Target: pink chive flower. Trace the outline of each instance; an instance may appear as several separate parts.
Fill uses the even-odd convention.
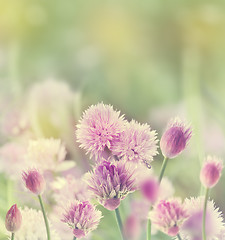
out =
[[[80,147],[85,149],[91,156],[95,156],[97,159],[103,155],[105,155],[105,152],[110,152],[111,148],[112,142],[116,140],[124,129],[125,122],[122,115],[121,117],[119,112],[114,110],[112,106],[103,104],[104,103],[98,103],[100,104],[90,106],[83,114],[82,118],[77,126],[76,134],[77,140],[80,144]]]
[[[82,202],[76,201],[69,207],[69,208],[64,215],[64,217],[61,221],[67,223],[69,226],[73,231],[74,236],[77,238],[81,238],[85,237],[88,233],[96,229],[102,217],[102,215],[100,211],[96,210],[94,206],[87,201]]]
[[[200,179],[202,184],[207,188],[211,188],[215,186],[218,182],[221,176],[221,173],[223,168],[223,164],[222,160],[215,157],[208,156],[201,170],[200,175]]]
[[[146,200],[147,200],[152,204],[154,204],[157,199],[159,195],[159,189],[160,191],[158,180],[156,178],[152,177],[148,177],[148,178],[142,181],[140,185],[140,189],[142,194]]]
[[[161,231],[170,236],[176,236],[179,232],[182,225],[184,221],[188,216],[183,204],[179,198],[175,198],[167,200],[162,200],[157,203],[149,214],[149,216],[153,224]]]
[[[34,169],[31,169],[26,172],[24,171],[22,175],[22,178],[25,184],[26,188],[35,194],[38,195],[42,194],[44,191],[46,184],[45,180],[43,176],[38,170]]]
[[[186,147],[192,135],[192,131],[191,128],[178,118],[174,118],[176,119],[171,120],[167,127],[166,131],[163,134],[160,143],[160,147],[163,155],[168,158],[174,158],[180,154]]]
[[[10,232],[14,232],[13,233],[19,230],[21,226],[22,222],[22,216],[20,210],[18,209],[16,204],[14,204],[9,210],[6,215],[5,222],[6,229]]]
[[[90,190],[101,204],[108,210],[114,210],[119,207],[120,201],[124,199],[128,193],[135,191],[137,189],[136,184],[136,171],[135,167],[122,161],[118,161],[112,162],[104,161],[99,164],[96,167],[93,171],[86,174],[86,180]]]
[[[112,147],[113,154],[126,161],[131,161],[135,163],[143,163],[150,167],[150,163],[152,162],[154,156],[158,153],[157,150],[157,144],[158,140],[156,138],[156,132],[151,130],[150,126],[147,124],[141,124],[133,120],[131,122],[127,123],[124,131],[120,136],[118,140],[113,142]]]
[[[199,198],[194,198],[186,199],[184,203],[186,210],[187,208],[188,217],[183,224],[180,231],[180,236],[181,234],[182,239],[195,240],[202,240],[202,221],[203,213],[204,197],[197,197]],[[215,205],[216,204],[212,201],[208,200],[206,214],[206,232],[207,240],[223,240],[218,236],[222,233],[221,232],[225,230],[222,214],[219,210]]]

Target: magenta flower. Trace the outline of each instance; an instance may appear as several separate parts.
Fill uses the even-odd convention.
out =
[[[116,140],[124,129],[125,120],[124,122],[123,117],[124,116],[120,116],[120,112],[114,110],[112,106],[103,104],[104,103],[98,103],[100,104],[90,106],[83,114],[82,118],[77,126],[76,134],[77,140],[80,144],[80,147],[85,149],[89,153],[97,159],[102,156],[106,152],[111,149],[112,142]]]
[[[188,217],[183,224],[181,228],[180,232],[182,239],[193,240],[202,240],[202,223],[203,213],[204,197],[197,197],[199,198],[194,198],[186,199],[184,205],[185,203],[185,208],[187,209]],[[221,213],[217,207],[216,209],[215,203],[212,201],[208,201],[206,213],[206,232],[207,240],[223,240],[218,236],[222,233],[221,232],[225,230],[225,227],[223,222],[222,211]]]
[[[156,201],[159,195],[159,190],[160,190],[158,181],[157,179],[153,177],[148,177],[150,178],[147,178],[141,182],[140,187],[141,192],[145,199],[149,201],[152,205]]]
[[[160,143],[161,150],[163,155],[168,158],[173,158],[180,154],[186,147],[192,135],[192,132],[191,128],[178,118],[171,120],[169,124],[168,125],[166,130],[162,136]]]
[[[127,164],[123,161],[119,161],[113,162],[103,161],[97,165],[93,172],[89,172],[86,176],[87,182],[91,191],[102,205],[109,210],[114,210],[119,207],[120,201],[124,199],[128,193],[135,191],[137,189],[136,184],[136,169],[131,164]]]
[[[46,185],[45,180],[43,176],[38,170],[34,169],[31,169],[26,172],[24,171],[22,175],[23,180],[27,189],[34,193],[34,194],[39,195],[43,193]]]
[[[131,161],[137,163],[143,163],[150,167],[150,164],[153,159],[153,158],[157,153],[157,144],[158,140],[156,140],[156,132],[151,130],[150,126],[147,124],[142,124],[135,122],[137,121],[132,120],[131,122],[127,123],[126,122],[126,127],[124,131],[120,136],[118,140],[113,142],[112,147],[113,154],[126,161]]]
[[[155,205],[153,209],[150,213],[149,216],[153,224],[155,224],[157,228],[166,234],[170,236],[175,236],[179,233],[181,225],[182,225],[184,221],[188,216],[183,204],[179,198],[175,198],[167,200],[162,200]]]
[[[13,233],[19,230],[21,226],[22,222],[22,216],[20,210],[18,209],[16,204],[14,204],[9,210],[6,215],[5,222],[6,229],[10,232],[14,232]]]
[[[218,159],[215,157],[208,156],[201,170],[200,175],[200,179],[202,184],[207,188],[211,188],[215,186],[219,180],[221,176],[221,174],[223,167],[223,163],[221,159]]]
[[[94,206],[87,201],[82,202],[76,201],[75,201],[69,208],[64,215],[64,218],[61,220],[69,225],[69,226],[73,231],[73,233],[76,238],[80,238],[84,237],[90,232],[96,229],[102,217],[102,215],[100,211],[96,210]]]

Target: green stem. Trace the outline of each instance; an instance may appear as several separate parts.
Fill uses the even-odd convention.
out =
[[[207,204],[209,193],[209,188],[206,188],[205,199],[204,203],[203,216],[202,228],[202,232],[203,240],[206,240],[206,233],[205,228],[206,218],[206,214]]]
[[[164,174],[168,161],[168,158],[164,157],[163,163],[160,171],[159,180],[158,178],[159,184],[160,184]]]
[[[147,226],[147,240],[151,240],[151,221],[152,220],[148,219]]]
[[[164,174],[168,161],[168,158],[164,157],[163,163],[161,168],[158,181],[159,183],[160,184]],[[152,220],[148,219],[147,226],[147,240],[151,240],[151,221]],[[151,206],[151,208],[150,211],[152,208]]]
[[[117,222],[118,226],[120,230],[121,235],[123,240],[127,240],[126,239],[123,232],[123,227],[121,218],[119,210],[119,208],[116,208],[115,211]]]
[[[50,234],[49,226],[46,214],[42,200],[41,196],[39,194],[38,197],[41,207],[45,223],[47,235],[47,239],[50,240],[51,239]]]
[[[16,233],[12,233],[11,238],[11,240],[14,240],[15,234]]]
[[[74,236],[73,240],[76,240],[76,237]]]
[[[177,238],[180,240],[182,240],[181,236],[178,234],[177,233]]]

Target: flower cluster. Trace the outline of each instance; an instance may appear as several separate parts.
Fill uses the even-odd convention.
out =
[[[27,151],[26,157],[29,166],[33,165],[43,170],[57,170],[57,168],[61,162],[65,160],[66,152],[65,147],[61,142],[61,140],[52,138],[48,139],[42,138],[43,139],[34,140],[30,140]]]
[[[203,210],[204,198],[202,197],[197,197],[199,198],[194,198],[186,199],[185,202],[185,206],[187,210],[188,216],[181,229],[181,235],[184,239],[191,240],[201,240],[202,238],[202,228]],[[206,231],[207,239],[212,240],[216,239],[225,228],[223,221],[222,213],[220,212],[218,208],[215,207],[215,203],[212,201],[208,201],[208,205],[206,213]]]
[[[182,225],[185,220],[188,216],[187,212],[184,205],[179,198],[174,198],[172,199],[166,200],[162,200],[154,206],[153,210],[150,212],[149,216],[152,222],[162,231],[170,236],[175,236],[179,233],[181,225]]]
[[[120,116],[120,112],[115,111],[112,106],[101,103],[90,107],[85,111],[81,120],[77,127],[76,136],[77,134],[77,141],[81,144],[79,145],[99,161],[103,159],[108,160],[112,155],[117,159],[134,162],[135,163],[143,163],[150,167],[150,164],[157,152],[157,145],[156,132],[151,130],[150,126],[146,124],[142,125],[133,120],[130,122],[125,121],[123,116]]]
[[[187,145],[192,135],[192,131],[190,127],[181,120],[179,118],[175,118],[170,121],[168,125],[166,130],[162,136],[160,143],[161,150],[163,155],[168,158],[173,158],[180,154],[185,148]]]
[[[168,176],[164,177],[169,159],[174,158],[183,152],[188,145],[192,135],[192,128],[178,118],[172,119],[168,125],[160,140],[160,147],[164,159],[158,175],[154,169],[154,159],[158,152],[158,145],[157,133],[147,124],[141,124],[134,120],[129,121],[111,106],[100,103],[91,106],[84,112],[76,129],[76,139],[79,144],[94,161],[94,165],[90,167],[88,160],[83,155],[82,162],[76,166],[73,160],[66,160],[66,154],[72,159],[76,151],[71,144],[66,146],[61,142],[61,138],[29,138],[25,141],[8,143],[0,147],[0,157],[4,162],[0,170],[9,175],[11,179],[17,179],[16,172],[22,173],[22,179],[25,187],[29,190],[27,196],[32,195],[39,200],[30,202],[32,208],[41,208],[41,212],[27,207],[18,208],[15,203],[6,214],[5,227],[12,239],[19,240],[25,239],[30,240],[46,239],[50,240],[91,238],[91,232],[97,229],[103,216],[95,204],[100,204],[104,214],[115,209],[115,214],[121,234],[123,239],[138,240],[144,229],[148,226],[146,233],[148,240],[155,234],[157,239],[158,230],[174,239],[193,240],[220,240],[225,239],[225,226],[222,212],[215,206],[215,202],[209,199],[209,189],[214,188],[221,178],[223,167],[223,161],[216,157],[207,156],[202,166],[199,176],[200,180],[206,191],[205,197],[187,198],[183,201],[180,197],[174,197],[174,187]],[[120,207],[122,200],[127,203],[123,205],[123,214],[121,219],[120,212]],[[6,170],[7,162],[15,168]],[[135,197],[128,199],[127,195],[132,193]],[[68,139],[63,135],[63,142],[67,143]],[[23,198],[21,202],[26,202]]]
[[[71,205],[64,215],[64,218],[61,220],[66,223],[67,223],[72,230],[75,237],[80,238],[85,236],[91,231],[95,230],[97,227],[102,217],[101,212],[95,209],[93,205],[86,201],[82,202],[76,201],[75,202],[71,204]]]
[[[118,161],[112,162],[104,161],[97,165],[94,170],[86,175],[86,179],[88,184],[91,191],[102,205],[106,208],[110,210],[114,210],[120,205],[120,201],[124,199],[128,193],[135,191],[137,189],[135,173],[135,169],[133,165],[126,164],[124,161]]]
[[[117,141],[114,141],[112,145],[112,150],[113,154],[126,161],[131,161],[135,163],[142,162],[148,166],[150,167],[150,163],[152,162],[153,158],[157,153],[157,147],[156,143],[158,142],[156,138],[156,132],[151,130],[150,126],[148,124],[144,124],[142,125],[133,120],[131,122],[127,123],[125,129],[120,135],[120,136]]]
[[[215,157],[208,156],[201,170],[200,177],[200,179],[203,185],[207,188],[211,188],[215,186],[219,180],[220,178],[223,167],[223,163],[221,159],[218,159]]]
[[[82,118],[77,126],[76,137],[77,135],[77,140],[80,144],[80,147],[85,149],[89,153],[93,156],[97,158],[97,159],[103,156],[105,150],[107,149],[111,150],[112,143],[117,140],[119,136],[123,131],[125,126],[125,122],[123,116],[120,116],[120,112],[114,110],[112,106],[108,105],[103,105],[105,104],[101,103],[94,106],[89,107],[84,113]]]

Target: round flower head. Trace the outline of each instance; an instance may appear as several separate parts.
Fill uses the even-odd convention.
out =
[[[21,209],[21,213],[23,221],[23,223],[20,229],[16,232],[15,236],[15,240],[43,240],[47,239],[46,229],[42,213],[40,210],[31,209],[27,207],[23,208],[25,209]],[[60,240],[59,236],[53,228],[51,222],[49,222],[49,225],[51,233],[51,239],[54,240]]]
[[[171,198],[173,199],[166,200],[162,200],[157,203],[149,214],[149,216],[153,224],[155,224],[157,228],[166,234],[170,236],[175,236],[179,233],[181,225],[182,225],[184,221],[187,217],[188,216],[183,204],[179,198]]]
[[[97,165],[95,169],[91,172],[87,173],[86,178],[89,188],[98,200],[106,209],[111,210],[115,210],[120,205],[120,201],[124,199],[128,193],[136,190],[136,172],[135,168],[131,165],[126,163],[122,161],[111,162],[103,161]]]
[[[176,118],[169,123],[166,130],[162,136],[160,143],[160,147],[163,155],[168,158],[173,158],[180,154],[186,147],[192,135],[192,131],[191,128],[178,118]]]
[[[157,153],[157,147],[156,132],[151,130],[150,126],[147,124],[142,124],[135,122],[137,121],[132,120],[131,122],[127,123],[124,131],[120,136],[118,140],[113,142],[112,147],[113,154],[126,161],[131,161],[137,163],[144,163],[149,167],[152,160],[153,160],[153,155],[154,157]]]
[[[140,184],[140,189],[142,194],[149,202],[153,204],[157,199],[159,195],[159,184],[156,178],[152,177],[150,177],[146,179]]]
[[[29,143],[26,158],[28,161],[28,165],[34,165],[43,170],[52,170],[57,171],[57,166],[59,169],[59,164],[61,164],[65,159],[66,153],[65,146],[62,144],[60,139],[56,139],[50,138],[51,139],[44,138],[40,138],[42,139],[34,140],[30,140]],[[29,163],[30,161],[32,163],[30,164]]]
[[[223,167],[223,163],[222,160],[218,159],[215,157],[208,156],[201,170],[200,175],[200,179],[202,184],[207,188],[211,188],[215,186],[219,180],[220,178]]]
[[[69,207],[69,208],[64,215],[64,218],[61,220],[69,225],[69,226],[73,231],[74,236],[77,238],[81,238],[85,237],[88,233],[96,229],[102,217],[102,215],[100,211],[96,210],[94,206],[87,201],[82,202],[76,201]]]
[[[42,194],[45,188],[46,184],[45,180],[43,176],[38,170],[34,169],[31,169],[26,172],[24,171],[22,175],[23,180],[25,184],[26,188],[35,194],[38,195]]]
[[[20,229],[22,221],[22,216],[20,210],[18,209],[16,204],[14,204],[9,210],[6,215],[5,222],[6,229],[10,232],[16,232]]]
[[[185,202],[185,206],[187,210],[188,216],[182,227],[180,232],[182,237],[182,239],[193,240],[202,240],[202,221],[203,213],[204,197],[197,197],[199,198],[194,198],[186,199]],[[217,240],[217,238],[221,232],[225,228],[224,226],[222,214],[219,210],[219,209],[215,207],[215,205],[213,201],[208,201],[206,213],[206,232],[207,240]]]
[[[76,137],[77,135],[77,140],[80,144],[80,147],[85,149],[89,153],[90,153],[92,158],[93,154],[97,159],[103,155],[106,151],[111,149],[112,142],[116,140],[124,129],[124,123],[123,116],[120,116],[120,112],[114,110],[112,106],[108,105],[104,105],[103,103],[98,103],[100,104],[90,106],[83,114],[82,118],[77,126]]]

